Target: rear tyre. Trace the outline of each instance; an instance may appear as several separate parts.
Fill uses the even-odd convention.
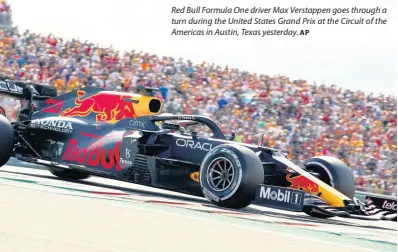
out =
[[[68,180],[80,180],[89,178],[90,176],[89,174],[74,170],[72,170],[60,169],[51,167],[47,167],[48,170],[54,175],[60,178]]]
[[[6,164],[12,155],[13,153],[15,137],[14,134],[14,130],[12,126],[10,121],[4,116],[0,114],[0,167],[1,167]]]
[[[264,171],[259,157],[251,150],[244,146],[231,144],[224,144],[216,147],[207,154],[203,160],[200,169],[200,182],[203,195],[213,204],[222,207],[238,209],[243,208],[251,204],[254,198],[257,185],[264,183]]]

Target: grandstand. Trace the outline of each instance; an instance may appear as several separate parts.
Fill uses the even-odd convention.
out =
[[[133,51],[122,53],[110,48],[100,48],[91,43],[77,40],[66,40],[53,36],[42,36],[29,31],[20,32],[15,28],[11,28],[11,10],[5,1],[0,0],[0,11],[8,16],[2,16],[0,35],[0,74],[19,80],[26,80],[56,86],[59,92],[68,92],[75,88],[87,86],[94,86],[129,92],[133,92],[138,85],[147,85],[161,88],[159,96],[165,101],[164,112],[208,115],[215,119],[224,131],[237,131],[236,141],[259,144],[261,140],[264,145],[285,149],[292,160],[298,162],[315,155],[331,155],[342,159],[352,168],[360,189],[378,193],[396,194],[397,133],[397,101],[395,96],[366,94],[360,91],[352,91],[332,86],[309,84],[304,80],[291,80],[287,77],[262,75],[207,63],[199,63]],[[19,104],[10,99],[0,98],[0,105],[5,107],[10,120],[14,120]],[[207,131],[198,133],[206,135]]]
[[[0,0],[0,29],[10,29],[12,25],[12,12],[10,7],[6,1],[4,0]]]

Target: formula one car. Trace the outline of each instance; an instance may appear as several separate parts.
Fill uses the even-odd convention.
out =
[[[361,202],[354,198],[355,186],[353,175],[349,167],[338,159],[326,156],[309,158],[301,167],[289,161],[280,150],[265,147],[234,142],[234,134],[226,136],[211,118],[197,115],[168,115],[160,114],[162,102],[152,95],[155,89],[143,88],[141,94],[131,94],[109,91],[97,88],[84,88],[58,96],[56,90],[52,87],[0,79],[0,93],[23,99],[24,103],[16,122],[11,122],[0,114],[0,167],[6,163],[11,156],[23,161],[45,165],[52,174],[64,179],[84,179],[92,175],[121,180],[205,197],[213,204],[222,207],[239,209],[254,203],[294,211],[302,211],[312,216],[326,218],[333,216],[396,220],[396,199],[385,199],[384,207],[375,204],[378,200]],[[200,137],[197,132],[189,129],[199,125],[207,127],[212,133],[212,138]]]

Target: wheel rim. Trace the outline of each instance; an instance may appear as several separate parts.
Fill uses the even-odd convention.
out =
[[[228,189],[231,185],[233,181],[235,176],[233,164],[229,161],[229,159],[222,157],[221,157],[212,161],[207,172],[207,181],[211,189],[218,192],[224,191]]]

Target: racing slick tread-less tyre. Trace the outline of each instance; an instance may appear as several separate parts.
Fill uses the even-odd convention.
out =
[[[0,167],[1,167],[6,164],[12,155],[14,146],[14,139],[15,141],[14,135],[14,131],[10,121],[4,116],[0,114]]]
[[[58,168],[48,167],[46,168],[54,175],[60,178],[64,179],[73,180],[77,180],[86,179],[91,176],[90,175],[79,171],[74,170],[56,169]]]
[[[229,144],[222,144],[209,151],[203,160],[200,169],[200,182],[203,194],[212,204],[222,207],[238,209],[243,208],[251,204],[254,197],[257,185],[264,183],[264,171],[259,157],[251,150],[244,146]]]
[[[334,157],[328,156],[320,156],[316,157],[312,157],[304,162],[304,167],[309,170],[316,172],[320,174],[320,179],[329,185],[333,187],[351,199],[354,197],[355,191],[355,182],[352,171],[345,163],[338,159]]]

